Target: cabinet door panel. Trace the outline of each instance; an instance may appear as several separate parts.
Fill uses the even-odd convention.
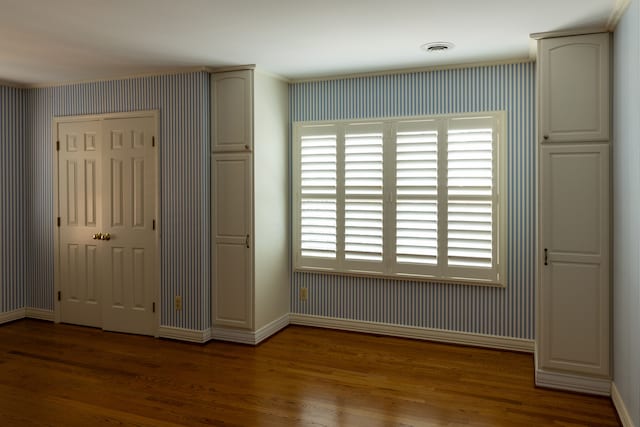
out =
[[[212,148],[213,152],[234,151],[251,151],[253,143],[252,128],[253,113],[252,82],[252,70],[247,70],[236,71],[212,74]]]
[[[544,142],[584,142],[609,140],[609,70],[610,66],[609,51],[609,33],[601,33],[568,37],[544,39],[540,41],[539,50],[540,104],[539,138]]]
[[[230,158],[216,159],[214,180],[215,192],[214,215],[216,219],[215,233],[216,237],[231,236],[244,236],[249,234],[249,225],[244,214],[247,208],[247,199],[248,195],[247,180],[246,176],[251,173],[249,169],[250,164],[245,156]]]
[[[213,155],[213,166],[212,181],[213,197],[212,201],[213,227],[212,234],[214,244],[212,249],[213,285],[213,324],[217,326],[228,326],[242,328],[253,328],[253,290],[252,208],[252,176],[251,155],[247,153],[226,153]]]
[[[601,176],[600,162],[602,154],[598,152],[555,152],[548,155],[547,160],[544,165],[546,185],[543,197],[548,197],[548,202],[543,205],[548,211],[544,218],[551,218],[549,238],[546,242],[548,249],[554,253],[595,254],[599,255],[602,242],[601,237],[602,231],[600,225],[602,212],[599,207],[602,200],[600,181],[605,178]]]
[[[214,290],[216,303],[214,307],[214,324],[247,328],[251,327],[250,289],[246,284],[250,283],[249,270],[249,254],[243,242],[221,242],[214,245],[215,259],[214,265],[215,285]]]
[[[541,258],[539,296],[538,367],[542,369],[554,369],[596,375],[605,377],[609,374],[609,148],[607,144],[586,144],[566,146],[544,145],[541,150],[540,211]]]
[[[549,285],[544,287],[542,296],[549,305],[545,313],[549,324],[548,335],[548,344],[545,348],[544,358],[550,366],[574,370],[578,369],[590,372],[601,367],[603,356],[602,336],[599,325],[607,323],[603,316],[601,302],[605,297],[601,284],[603,278],[599,263],[587,263],[565,262],[553,260],[545,269],[544,280]]]

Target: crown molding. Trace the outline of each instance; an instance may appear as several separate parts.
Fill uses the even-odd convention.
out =
[[[218,73],[235,71],[252,70],[256,69],[256,64],[244,64],[246,65],[223,66],[222,67],[210,66],[205,67],[205,70],[211,73]]]
[[[20,89],[24,89],[28,87],[27,85],[16,82],[4,80],[0,80],[0,86],[15,88]]]
[[[574,36],[608,32],[607,27],[585,27],[585,28],[566,30],[544,32],[532,33],[530,34],[530,38],[537,40],[552,38]]]
[[[402,68],[379,71],[371,72],[344,74],[340,74],[316,76],[307,78],[294,79],[290,79],[289,82],[294,84],[299,83],[348,79],[366,77],[373,77],[400,74],[404,74],[444,70],[474,68],[499,65],[504,65],[534,62],[530,57],[523,57],[503,60],[479,62],[452,64],[430,66],[424,67],[406,68]]]
[[[56,87],[77,85],[102,82],[124,80],[128,80],[148,77],[163,76],[201,72],[208,72],[207,67],[201,66],[196,67],[190,67],[171,69],[160,71],[160,70],[153,72],[141,73],[129,75],[108,77],[96,79],[75,80],[58,82],[31,84],[23,84],[23,88],[31,89]]]
[[[626,11],[632,0],[616,0],[614,7],[609,18],[607,22],[607,29],[610,31],[614,31],[618,24],[620,20]]]

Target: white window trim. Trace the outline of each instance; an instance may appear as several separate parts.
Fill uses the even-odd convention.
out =
[[[507,283],[506,271],[507,257],[507,146],[506,111],[489,111],[483,112],[425,116],[412,116],[370,119],[293,122],[292,176],[293,192],[293,265],[295,271],[319,272],[330,274],[381,277],[393,279],[505,287]],[[469,277],[464,275],[464,268],[445,267],[454,274],[447,276],[433,267],[427,268],[433,272],[429,274],[415,273],[422,268],[417,265],[401,269],[396,264],[395,244],[396,238],[395,209],[387,208],[388,204],[395,206],[396,191],[395,180],[396,130],[398,122],[407,121],[433,120],[437,122],[438,130],[438,165],[446,164],[446,142],[442,143],[441,139],[446,137],[446,122],[452,119],[489,117],[493,122],[494,146],[493,162],[494,166],[493,182],[495,187],[493,210],[492,214],[497,225],[494,237],[498,245],[493,245],[493,256],[496,261],[497,277]],[[352,261],[344,261],[344,217],[340,218],[340,214],[344,215],[344,128],[354,124],[362,125],[371,124],[384,126],[384,155],[383,196],[385,208],[383,244],[384,256],[382,262]],[[325,126],[337,129],[337,163],[338,167],[337,178],[337,256],[335,260],[307,258],[301,256],[300,239],[300,204],[301,198],[299,177],[301,172],[299,140],[302,130],[314,126]],[[438,167],[438,183],[446,182],[447,167]],[[446,257],[447,247],[441,243],[442,237],[439,233],[438,258]],[[437,199],[440,206],[446,206],[446,192],[439,190]],[[438,222],[446,221],[447,210],[438,208]]]

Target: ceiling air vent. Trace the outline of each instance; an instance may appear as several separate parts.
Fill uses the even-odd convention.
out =
[[[444,52],[450,50],[454,48],[454,44],[449,42],[431,42],[421,45],[421,49],[429,53],[439,53]]]

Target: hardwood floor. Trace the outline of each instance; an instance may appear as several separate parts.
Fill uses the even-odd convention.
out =
[[[217,342],[199,345],[101,331],[94,329],[29,320],[24,320],[0,326],[0,426],[84,426],[107,425],[145,426],[208,425],[241,426],[435,426],[439,425],[508,426],[615,426],[619,423],[610,399],[533,388],[533,355],[291,326],[257,347]]]

